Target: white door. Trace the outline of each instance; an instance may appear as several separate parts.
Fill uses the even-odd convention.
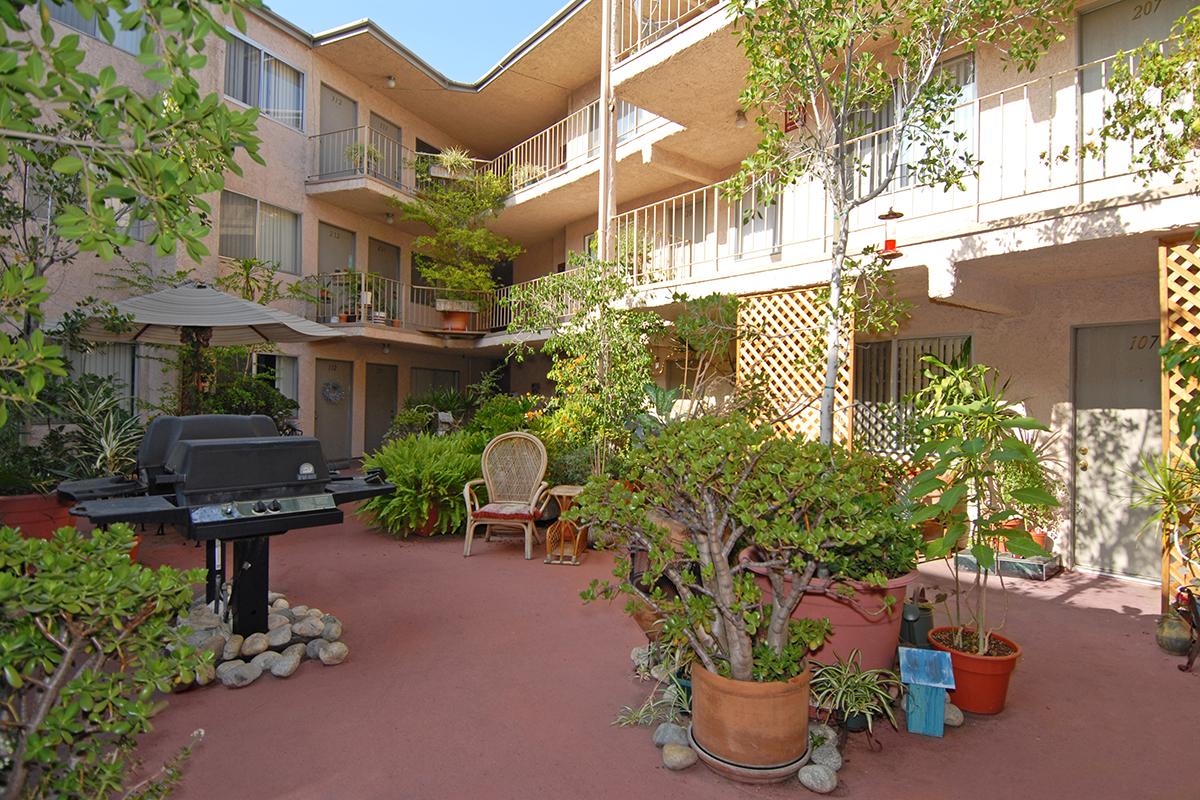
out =
[[[1138,535],[1147,516],[1144,510],[1131,508],[1134,485],[1133,476],[1143,456],[1161,454],[1161,395],[1158,322],[1150,322],[1075,329],[1075,479],[1076,483],[1074,556],[1077,567],[1156,581],[1161,577],[1161,548],[1153,531]]]

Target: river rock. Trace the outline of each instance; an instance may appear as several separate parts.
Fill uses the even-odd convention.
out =
[[[290,642],[292,638],[292,630],[290,625],[285,624],[268,630],[267,636],[268,644],[271,649],[279,650],[287,646]]]
[[[699,758],[691,747],[677,744],[665,744],[662,749],[662,760],[665,767],[671,770],[677,771],[686,769],[694,765]]]
[[[313,607],[310,607],[305,613],[306,616],[321,618],[325,615],[321,609]]]
[[[306,615],[309,607],[303,604],[291,607],[292,612],[299,618]]]
[[[331,643],[321,638],[317,638],[308,642],[305,646],[305,656],[310,659],[318,659],[321,651]]]
[[[198,649],[202,652],[211,652],[215,659],[219,658],[223,655],[227,642],[226,638],[223,634],[215,633],[209,636],[199,645]]]
[[[244,636],[237,634],[232,634],[227,641],[221,656],[221,661],[228,661],[237,659],[240,653],[244,640]]]
[[[268,649],[269,645],[268,639],[266,634],[260,632],[252,634],[245,638],[242,645],[241,654],[247,657],[252,657]]]
[[[311,617],[305,617],[295,623],[290,627],[293,634],[300,637],[309,638],[319,637],[322,633],[324,628],[324,624],[320,619]]]
[[[951,703],[947,703],[944,708],[944,725],[950,727],[959,727],[963,725],[965,720],[963,712],[955,705]]]
[[[217,669],[217,676],[223,685],[232,688],[239,688],[250,684],[262,674],[262,669],[253,663],[247,663],[239,659],[223,663]]]
[[[808,764],[799,770],[798,777],[801,784],[811,791],[821,794],[828,794],[837,788],[838,779],[836,772],[823,765],[815,764]]]
[[[290,605],[286,598],[280,597],[271,603],[271,607],[274,611],[274,609],[288,609]]]
[[[819,744],[836,743],[838,737],[836,731],[830,726],[824,723],[818,722],[809,722],[809,732],[810,740],[816,738],[821,740]]]
[[[663,722],[656,729],[653,735],[653,741],[656,746],[662,747],[668,744],[675,744],[685,746],[690,746],[686,729],[679,725],[669,722]]]
[[[270,670],[273,665],[277,662],[281,655],[275,651],[267,650],[255,656],[250,663],[258,667],[263,671]]]
[[[327,666],[336,665],[341,663],[345,660],[349,653],[349,648],[344,642],[327,642],[325,647],[320,649],[318,653],[318,657],[322,663]]]
[[[216,668],[211,664],[207,663],[203,663],[196,668],[195,673],[195,683],[200,686],[205,686],[212,682],[216,676]]]
[[[274,604],[277,600],[282,599],[286,599],[286,595],[282,593],[271,591],[269,591],[267,595],[267,601],[269,605]]]
[[[299,665],[304,653],[303,645],[296,645],[289,648],[279,655],[270,667],[270,671],[273,676],[283,678],[289,677],[295,672]],[[298,650],[294,649],[297,647],[301,648]]]
[[[192,607],[186,620],[186,624],[193,629],[217,628],[221,623],[220,617],[207,606],[208,605],[201,605]]]
[[[337,617],[327,614],[320,618],[324,626],[321,635],[322,638],[328,641],[334,641],[340,639],[343,634],[343,624]]]
[[[835,772],[841,769],[843,762],[842,756],[834,743],[826,743],[814,749],[810,759],[810,763],[824,766]]]
[[[281,626],[290,625],[294,620],[281,614],[272,613],[268,616],[267,623],[268,630],[271,630]]]

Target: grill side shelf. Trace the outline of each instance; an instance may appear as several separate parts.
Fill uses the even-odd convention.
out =
[[[187,523],[187,510],[179,508],[163,496],[153,495],[97,500],[91,500],[78,504],[70,509],[71,515],[89,519],[93,524],[102,525],[120,522],[133,523],[157,523],[172,524]]]
[[[336,505],[362,500],[381,495],[390,494],[395,491],[395,486],[389,483],[378,481],[373,481],[369,478],[354,477],[356,478],[335,480],[326,485],[326,489],[332,494]]]

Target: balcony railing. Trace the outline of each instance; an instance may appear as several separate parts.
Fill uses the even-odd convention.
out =
[[[494,159],[481,165],[482,169],[498,174],[509,174],[514,192],[588,163],[599,156],[600,121],[599,102],[596,101],[543,130]],[[624,101],[617,101],[617,141],[619,145],[668,122],[664,119]]]
[[[475,302],[479,310],[472,315],[469,327],[472,331],[494,332],[506,329],[512,319],[512,286],[501,287],[493,292],[472,292],[465,298],[461,292],[451,293],[439,288],[409,285],[397,280],[372,273],[352,272],[320,274],[313,279],[312,293],[317,299],[310,307],[310,316],[323,324],[362,324],[411,330],[436,330],[442,327],[442,317],[436,306],[439,299],[465,299]],[[554,280],[557,275],[547,275],[528,283]]]
[[[895,177],[883,195],[855,209],[850,227],[865,242],[883,241],[879,214],[892,208],[905,214],[899,232],[925,230],[927,238],[986,226],[989,222],[1020,214],[1047,212],[1069,205],[1129,195],[1145,188],[1133,163],[1138,141],[1101,141],[1105,110],[1113,99],[1106,89],[1114,59],[1105,59],[963,102],[954,114],[954,132],[963,136],[961,147],[981,162],[977,175],[966,178],[963,188],[950,190],[917,184],[911,167],[921,157],[915,144],[904,151]],[[810,179],[791,186],[768,208],[754,194],[728,200],[719,183],[629,211],[614,217],[617,255],[639,285],[663,284],[767,268],[776,262],[794,266],[827,258],[832,229],[827,199],[822,184]],[[848,142],[863,170],[856,176],[856,191],[866,194],[879,180],[896,131],[887,128]]]
[[[708,9],[719,4],[719,0],[619,0],[614,12],[618,15],[618,29],[614,49],[614,59],[620,61],[634,55],[678,29]]]
[[[310,136],[309,181],[318,181],[365,177],[370,177],[411,194],[430,178],[430,169],[436,156],[412,151],[385,134],[365,125],[347,129]]]

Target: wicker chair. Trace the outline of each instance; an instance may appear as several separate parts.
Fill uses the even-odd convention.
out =
[[[544,446],[537,437],[527,433],[513,432],[495,437],[486,447],[482,456],[482,478],[469,481],[464,488],[467,517],[464,557],[470,556],[475,527],[485,526],[485,541],[490,540],[493,528],[523,530],[525,541],[525,559],[531,559],[536,520],[540,517],[548,501],[547,483],[543,481],[547,465],[547,454]],[[475,488],[481,484],[486,486],[488,503],[480,505]]]

